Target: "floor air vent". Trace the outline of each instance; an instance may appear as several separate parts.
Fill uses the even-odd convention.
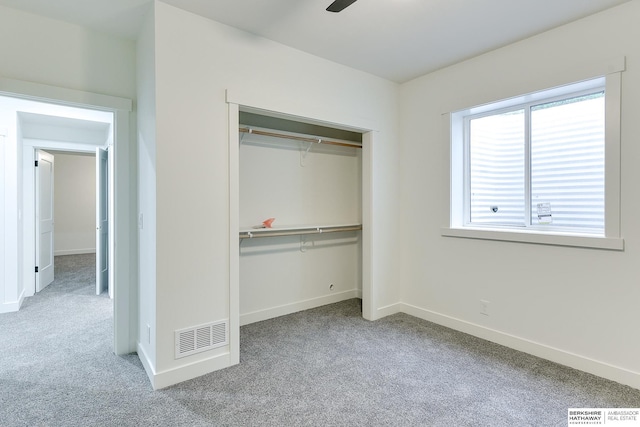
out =
[[[175,331],[175,357],[176,359],[223,346],[228,345],[228,321],[225,320],[217,322],[198,326]]]

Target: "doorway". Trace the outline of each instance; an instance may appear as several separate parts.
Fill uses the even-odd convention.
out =
[[[31,287],[35,293],[33,275],[35,266],[30,262],[34,255],[35,230],[29,216],[34,208],[34,202],[29,189],[34,188],[35,147],[62,150],[83,151],[77,147],[82,141],[66,139],[55,133],[51,122],[40,122],[24,135],[24,124],[30,114],[45,116],[52,120],[84,120],[100,122],[97,116],[107,114],[112,118],[110,130],[112,160],[109,165],[111,169],[109,192],[113,203],[110,208],[111,226],[108,230],[110,241],[120,241],[117,251],[114,247],[108,260],[113,283],[114,329],[114,352],[119,355],[135,351],[137,338],[137,293],[134,285],[137,274],[137,243],[134,232],[136,225],[135,198],[135,181],[131,167],[135,158],[135,146],[131,145],[129,124],[132,100],[8,79],[0,78],[0,95],[22,103],[35,102],[40,104],[43,110],[23,109],[7,109],[5,105],[0,105],[0,127],[4,141],[0,154],[6,168],[1,171],[4,197],[4,223],[0,225],[4,240],[3,258],[0,262],[5,279],[0,285],[0,312],[18,311],[25,298],[29,296]],[[53,131],[49,137],[39,139],[46,144],[29,142],[37,139],[33,132]],[[81,109],[93,116],[81,118],[69,112],[74,109]],[[92,129],[84,129],[85,134],[90,134]],[[89,151],[96,150],[94,144]],[[22,116],[17,118],[18,110]]]
[[[113,114],[105,112],[100,113],[74,108],[55,111],[48,114],[41,114],[43,107],[40,103],[16,103],[19,133],[18,144],[22,144],[23,154],[22,170],[24,182],[23,193],[24,230],[25,296],[29,297],[45,288],[54,278],[53,255],[62,251],[68,253],[94,251],[96,255],[97,276],[96,290],[97,294],[109,288],[113,296],[113,281],[108,278],[109,266],[107,261],[113,257],[114,246],[109,244],[109,224],[114,218],[107,206],[113,205],[113,193],[109,194],[108,189],[114,187],[108,184],[109,168],[107,149],[113,146]],[[55,201],[55,153],[60,156],[66,153],[89,154],[93,156],[94,172],[89,178],[93,183],[92,212],[89,218],[70,208],[67,213],[77,216],[72,230],[59,230],[70,232],[63,235],[58,232],[53,216]],[[66,180],[74,183],[77,198],[81,196],[81,181],[88,177],[72,176]],[[73,238],[75,242],[60,242],[56,244],[56,236]],[[87,233],[88,229],[79,226],[87,220],[93,222],[92,229]],[[31,232],[30,224],[34,224],[34,233]],[[30,263],[34,266],[32,271],[29,267]]]
[[[54,258],[89,254],[93,255],[96,272],[93,282],[96,295],[108,292],[113,299],[113,288],[109,286],[108,274],[109,246],[109,223],[108,166],[109,160],[108,151],[98,147],[94,152],[35,149],[37,166],[35,170],[35,212],[39,215],[35,223],[35,264],[38,268],[35,281],[35,293],[39,292],[53,281]],[[54,220],[56,227],[47,227],[47,223]],[[54,275],[57,279],[57,266]]]

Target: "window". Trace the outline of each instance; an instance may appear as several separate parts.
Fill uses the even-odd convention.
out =
[[[467,148],[469,215],[469,224],[498,226],[503,225],[556,229],[578,229],[585,233],[604,234],[604,88],[597,88],[584,94],[574,94],[556,99],[515,106],[509,109],[465,117],[465,132]]]
[[[616,86],[603,77],[568,85],[464,110],[451,114],[451,227],[443,231],[444,235],[524,241],[539,243],[564,244],[561,238],[545,239],[513,236],[524,234],[620,239],[606,244],[622,249],[619,233],[619,110],[608,112],[607,106],[619,105],[619,72]],[[507,238],[498,234],[508,232]]]

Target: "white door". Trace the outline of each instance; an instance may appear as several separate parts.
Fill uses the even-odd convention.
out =
[[[36,175],[35,179],[36,185],[36,260],[37,264],[36,269],[36,292],[39,292],[51,283],[54,279],[54,156],[44,151],[38,150],[36,154]]]
[[[109,233],[108,226],[108,154],[106,150],[97,147],[96,152],[96,294],[98,295],[108,290],[109,277],[109,273],[108,269],[109,261],[108,255],[109,251],[108,238]]]

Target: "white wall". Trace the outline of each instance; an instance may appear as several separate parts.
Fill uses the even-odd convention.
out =
[[[96,249],[96,161],[94,156],[55,153],[54,199],[55,205],[54,215],[55,223],[54,241],[55,245],[54,255],[64,255],[88,253],[94,253]]]
[[[399,295],[395,287],[382,287],[397,281],[396,247],[396,198],[398,163],[397,136],[397,85],[188,13],[156,1],[155,21],[156,105],[156,209],[157,219],[156,248],[156,349],[155,366],[158,376],[153,380],[156,387],[170,384],[229,364],[227,348],[174,360],[174,330],[229,317],[229,225],[228,107],[225,101],[225,90],[245,93],[258,103],[280,112],[318,119],[327,123],[341,123],[365,120],[376,125],[376,146],[373,156],[373,199],[375,252],[373,256],[375,288],[380,306],[395,303]],[[153,185],[144,186],[141,180],[140,195],[152,189]],[[141,317],[141,324],[154,319]]]
[[[138,352],[151,376],[155,371],[156,347],[156,207],[156,111],[155,30],[154,13],[152,9],[145,20],[138,37],[137,46],[138,136],[138,186],[140,190],[138,196],[139,228],[138,232],[139,282],[138,338]]]
[[[308,145],[289,140],[247,135],[240,147],[240,228],[245,229],[261,223],[265,219],[275,216],[274,226],[311,225],[361,223],[361,176],[362,150],[358,148],[314,145],[306,154],[301,166],[301,153],[307,149]]]
[[[130,98],[135,97],[135,42],[117,38],[82,27],[0,6],[0,53],[3,59],[0,65],[0,73],[3,77],[92,92]]]
[[[401,192],[402,256],[403,309],[411,313],[622,382],[640,387],[640,341],[636,338],[640,321],[638,276],[640,199],[636,190],[640,180],[638,135],[640,131],[640,54],[637,44],[640,34],[636,19],[640,14],[640,1],[634,1],[422,77],[401,86],[402,150]],[[624,252],[442,237],[439,228],[448,226],[449,188],[449,145],[441,114],[589,77],[591,71],[599,68],[605,73],[607,60],[626,55],[627,66],[622,75],[622,165],[621,223],[625,246]],[[490,300],[490,316],[480,315],[480,299]]]
[[[3,260],[0,264],[0,313],[17,310],[24,298],[24,290],[22,274],[22,253],[18,245],[22,235],[22,213],[17,207],[22,203],[22,189],[19,174],[18,164],[21,160],[21,151],[18,147],[19,134],[18,123],[14,107],[0,99],[0,127],[5,135],[2,139],[0,159],[4,159],[0,172],[3,176],[0,194],[5,196],[0,199],[0,208],[3,212],[2,216],[4,220],[0,222],[0,241],[3,245],[3,249],[0,254],[3,254]]]

